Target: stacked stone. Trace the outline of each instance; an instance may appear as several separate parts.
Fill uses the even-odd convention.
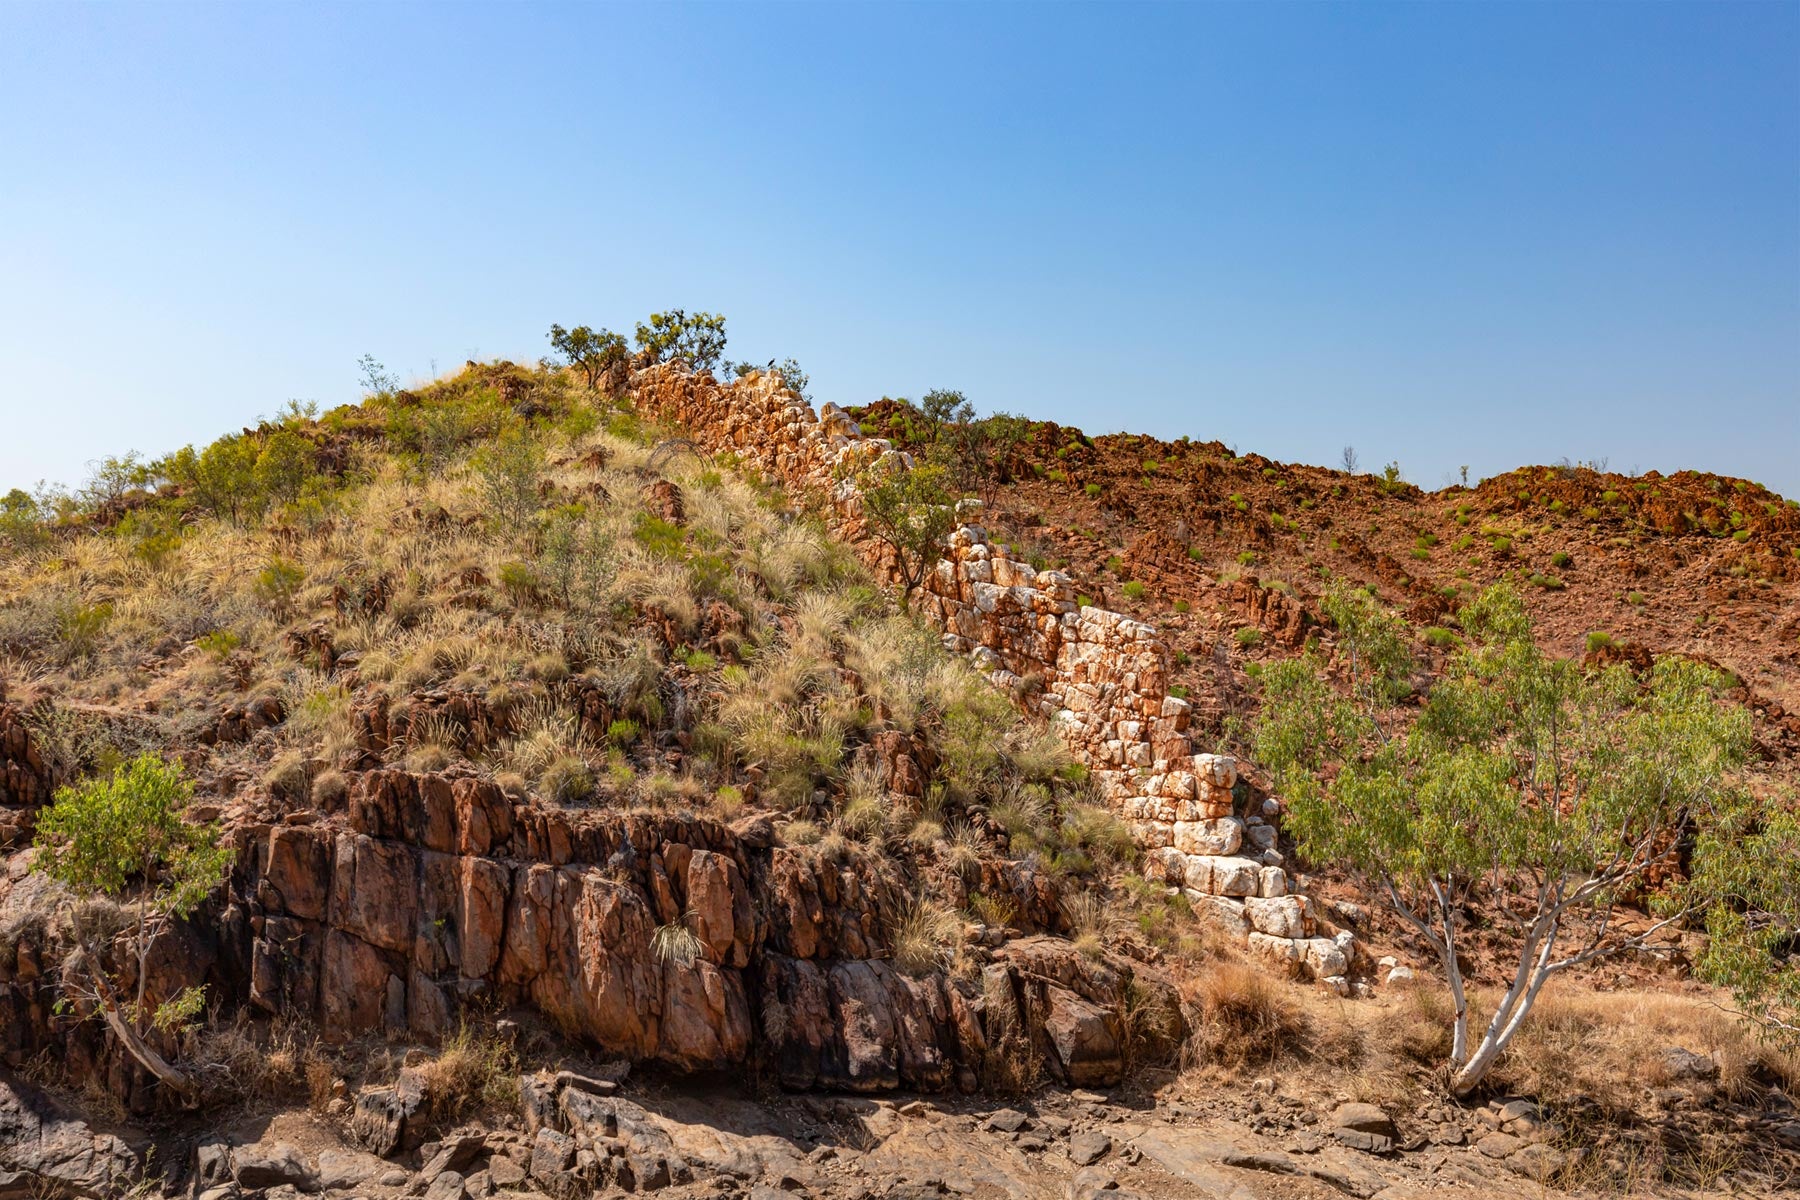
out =
[[[946,648],[969,657],[993,682],[1046,719],[1077,760],[1089,768],[1104,797],[1121,813],[1146,853],[1148,875],[1186,894],[1200,912],[1245,935],[1255,951],[1276,961],[1298,964],[1341,989],[1350,951],[1350,935],[1316,936],[1317,917],[1306,898],[1291,894],[1277,842],[1278,802],[1265,800],[1266,811],[1236,813],[1237,763],[1228,756],[1194,753],[1189,735],[1192,713],[1187,700],[1168,694],[1171,654],[1153,627],[1116,612],[1077,604],[1073,581],[1060,571],[1037,571],[987,541],[978,501],[964,500],[943,558],[923,582],[917,611],[943,632]],[[734,452],[793,491],[830,497],[834,530],[891,583],[897,578],[888,549],[866,535],[856,479],[862,468],[895,451],[888,440],[864,437],[852,417],[832,404],[815,412],[781,385],[778,376],[753,372],[728,386],[678,363],[648,367],[632,377],[638,403],[660,419],[682,425],[709,450]]]

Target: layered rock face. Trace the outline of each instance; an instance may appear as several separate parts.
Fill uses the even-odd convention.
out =
[[[619,1056],[694,1071],[757,1067],[793,1088],[972,1090],[988,1075],[990,1054],[1010,1039],[1025,1039],[1052,1075],[1075,1084],[1117,1081],[1126,1049],[1122,1015],[1127,985],[1167,987],[1128,962],[1086,960],[1062,939],[1027,936],[992,951],[975,947],[973,969],[956,982],[939,973],[909,977],[892,964],[891,933],[920,885],[955,901],[958,877],[911,882],[891,861],[857,858],[840,864],[776,845],[766,817],[736,823],[672,816],[544,809],[511,803],[493,784],[475,777],[372,770],[361,775],[340,811],[295,813],[280,824],[233,823],[237,862],[223,911],[158,942],[149,992],[154,1000],[201,979],[268,1012],[308,1018],[331,1038],[373,1033],[432,1040],[453,1029],[465,1002],[536,1008],[563,1030]],[[15,1067],[58,1035],[55,979],[37,969],[38,949],[24,938],[0,958],[0,1057]],[[1056,928],[1059,900],[1048,881],[1017,864],[989,859],[975,887],[1012,899],[1023,930]],[[658,930],[691,930],[693,958],[658,950]]]
[[[1188,700],[1168,694],[1170,651],[1153,627],[1113,611],[1078,604],[1070,577],[1015,561],[978,526],[979,503],[963,500],[957,512],[965,521],[950,536],[941,561],[923,584],[918,611],[943,632],[946,648],[971,656],[995,685],[1007,689],[1022,706],[1047,718],[1076,759],[1087,766],[1148,855],[1148,874],[1186,893],[1272,958],[1304,965],[1321,978],[1340,980],[1347,968],[1350,937],[1314,938],[1315,918],[1304,897],[1290,895],[1277,840],[1278,803],[1255,800],[1239,787],[1236,765],[1229,757],[1195,753],[1188,732],[1192,715]],[[865,468],[897,450],[885,439],[865,437],[849,415],[830,403],[816,411],[786,390],[777,374],[754,373],[726,385],[675,362],[649,366],[632,376],[632,392],[647,415],[681,426],[708,451],[734,454],[741,462],[772,477],[793,495],[828,498],[834,531],[890,582],[897,577],[888,548],[868,534],[856,479]],[[1300,629],[1298,609],[1280,624]]]

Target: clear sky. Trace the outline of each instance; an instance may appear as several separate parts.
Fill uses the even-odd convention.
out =
[[[733,357],[798,357],[821,399],[852,403],[955,386],[978,404],[1083,426],[1217,439],[1280,459],[1335,464],[1349,442],[1370,470],[1391,459],[1428,488],[1465,463],[1476,476],[1531,462],[1607,457],[1616,469],[1694,467],[1750,477],[1800,497],[1800,3],[885,5],[25,4],[0,2],[0,488],[47,478],[75,483],[98,455],[208,440],[298,397],[329,405],[357,399],[357,357],[367,351],[410,380],[478,355],[536,359],[552,322],[629,328],[645,312],[675,305],[726,313]]]

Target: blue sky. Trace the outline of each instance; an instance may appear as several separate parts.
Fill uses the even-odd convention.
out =
[[[131,448],[154,454],[238,427],[294,398],[352,401],[363,352],[410,379],[476,355],[536,359],[552,321],[621,327],[669,305],[727,313],[733,356],[799,358],[820,398],[847,404],[956,386],[978,404],[1083,426],[1220,440],[1281,459],[1334,464],[1348,442],[1368,469],[1396,459],[1411,480],[1432,487],[1464,463],[1478,476],[1530,462],[1607,457],[1616,469],[1692,467],[1751,477],[1800,497],[1800,4],[1023,5],[38,5],[0,4],[0,486],[82,478],[87,460]]]

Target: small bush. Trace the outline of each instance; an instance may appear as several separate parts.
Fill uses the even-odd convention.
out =
[[[1628,603],[1634,606],[1642,606],[1647,603],[1647,596],[1644,592],[1634,590],[1628,593],[1626,598]]]
[[[1572,558],[1567,552],[1561,551],[1557,551],[1552,555],[1551,560],[1553,566],[1560,569],[1569,567],[1572,563]]]
[[[1188,614],[1191,610],[1191,604],[1187,601],[1182,599],[1178,599],[1174,601],[1172,606],[1174,611],[1179,614]]]
[[[1562,590],[1566,585],[1560,578],[1541,573],[1534,573],[1527,579],[1530,584],[1546,590]]]
[[[511,1044],[496,1034],[478,1034],[465,1025],[445,1041],[437,1058],[417,1068],[424,1081],[425,1105],[434,1125],[447,1128],[481,1111],[509,1112],[518,1110],[518,1061]]]
[[[1253,627],[1245,627],[1236,631],[1233,638],[1240,648],[1249,648],[1259,645],[1262,639],[1261,631]]]
[[[1446,648],[1456,644],[1456,635],[1450,629],[1442,627],[1429,627],[1424,630],[1422,635],[1426,643],[1434,647]]]
[[[1184,699],[1189,695],[1189,690],[1185,685],[1177,684],[1170,684],[1167,690],[1167,694],[1179,699]]]
[[[1204,560],[1205,554],[1203,550],[1198,546],[1189,546],[1187,549],[1187,556],[1190,561],[1199,562]]]
[[[597,787],[592,770],[586,761],[573,755],[565,755],[557,758],[546,767],[539,780],[539,785],[543,793],[558,804],[571,805],[584,803],[592,798]]]
[[[1596,653],[1602,650],[1612,648],[1615,644],[1614,638],[1608,633],[1601,631],[1592,631],[1586,637],[1586,648],[1589,653]]]
[[[892,958],[896,967],[906,974],[917,977],[946,969],[954,953],[956,941],[961,932],[959,920],[954,912],[935,901],[920,896],[894,924],[890,932]]]
[[[690,913],[675,921],[658,927],[652,937],[652,951],[659,962],[685,968],[691,967],[701,956],[703,949],[702,942],[689,926]]]
[[[1210,965],[1184,989],[1184,1005],[1190,1012],[1194,1034],[1184,1052],[1194,1065],[1216,1064],[1232,1071],[1301,1051],[1311,1031],[1280,979],[1250,964],[1226,961]]]
[[[1257,556],[1254,551],[1246,550],[1239,553],[1236,557],[1236,562],[1243,567],[1250,567],[1256,565],[1257,561]]]
[[[1102,492],[1102,486],[1097,483],[1091,482],[1084,485],[1083,492],[1090,498],[1098,498]]]
[[[1140,581],[1133,580],[1125,583],[1121,589],[1124,596],[1128,599],[1134,601],[1142,600],[1146,592],[1146,585]]]
[[[239,647],[241,640],[238,635],[229,630],[214,630],[195,639],[194,645],[216,661],[221,661],[228,657],[230,653]]]

